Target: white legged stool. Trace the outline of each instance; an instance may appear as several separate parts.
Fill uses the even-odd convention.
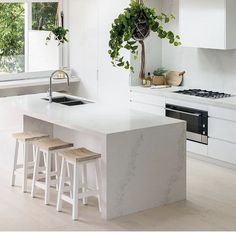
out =
[[[94,196],[98,198],[99,209],[101,212],[101,175],[99,163],[99,159],[101,158],[101,155],[90,151],[85,148],[81,148],[77,149],[74,149],[63,152],[59,154],[62,156],[62,162],[60,179],[58,195],[57,204],[57,211],[62,211],[62,200],[72,204],[72,220],[78,220],[78,199],[83,199],[83,204],[87,204],[87,197]],[[96,175],[96,190],[89,190],[87,186],[87,163],[94,163],[95,167]],[[68,180],[66,176],[66,170],[68,169],[68,164],[73,165],[73,182],[70,183],[73,184],[73,187],[65,185]],[[79,187],[79,170],[80,166],[82,169],[82,185],[83,186]],[[72,197],[65,194],[67,192],[73,190]],[[82,192],[79,193],[79,188],[82,188]],[[71,171],[67,171],[68,175]]]
[[[35,191],[36,187],[43,189],[45,192],[45,204],[48,205],[50,201],[50,187],[55,184],[57,186],[59,179],[58,180],[59,176],[60,168],[59,170],[58,152],[66,149],[69,148],[73,147],[73,143],[68,143],[56,138],[57,139],[53,139],[47,138],[49,139],[44,139],[34,142],[33,143],[34,150],[35,154],[35,161],[33,175],[33,179],[32,186],[31,195],[34,199],[35,195]],[[40,167],[40,157],[43,156],[43,162],[45,166],[45,170],[42,171],[42,167]],[[56,170],[52,171],[52,166],[51,162],[54,155],[55,163],[55,169]],[[43,179],[44,177],[46,181],[39,181]],[[51,177],[55,177],[54,181]]]
[[[31,144],[33,141],[38,140],[49,136],[47,135],[35,132],[23,132],[21,133],[17,133],[12,135],[15,139],[16,140],[15,145],[15,151],[13,167],[11,179],[11,185],[13,186],[15,185],[15,181],[16,173],[19,172],[19,169],[23,169],[23,179],[22,190],[23,192],[27,192],[27,176],[33,173],[33,168],[34,162],[29,162],[28,154],[26,150],[26,146]],[[20,164],[18,164],[19,150],[19,146],[22,145],[23,149],[23,162]]]

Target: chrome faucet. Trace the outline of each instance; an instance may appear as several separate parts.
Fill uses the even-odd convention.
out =
[[[49,101],[51,104],[53,99],[52,96],[52,80],[55,74],[59,73],[63,73],[64,75],[64,77],[65,75],[67,79],[67,83],[68,87],[70,83],[69,80],[69,75],[64,71],[59,69],[59,70],[54,71],[51,75],[50,78],[49,89],[48,93],[49,91]]]

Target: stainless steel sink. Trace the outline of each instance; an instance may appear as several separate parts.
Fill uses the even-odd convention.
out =
[[[92,102],[81,100],[78,99],[65,96],[61,96],[59,97],[53,97],[52,100],[53,103],[57,103],[69,106],[74,106],[87,104]],[[49,101],[49,99],[47,98],[43,98],[43,100]]]

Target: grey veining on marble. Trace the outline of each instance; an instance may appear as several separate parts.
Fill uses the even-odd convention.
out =
[[[161,205],[183,200],[186,198],[186,161],[185,128],[183,123],[173,125],[170,127],[165,126],[157,128],[151,128],[130,132],[126,134],[117,134],[108,136],[107,143],[109,156],[107,159],[107,196],[108,208],[107,212],[108,218],[112,218],[125,215],[146,209],[161,206]]]

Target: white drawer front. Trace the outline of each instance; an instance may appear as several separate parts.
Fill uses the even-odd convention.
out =
[[[191,141],[187,140],[187,151],[195,154],[199,154],[202,155],[207,156],[208,150],[208,146],[203,144],[198,143]]]
[[[236,164],[236,152],[235,154],[236,148],[236,144],[218,140],[216,139],[209,138],[208,151],[208,156],[212,158],[226,162],[233,164]]]
[[[187,101],[180,100],[178,99],[166,98],[166,104],[170,104],[184,107],[197,109],[205,111],[208,111],[208,106],[206,105],[196,103]]]
[[[159,106],[164,108],[165,106],[165,97],[155,96],[156,95],[151,95],[135,92],[131,92],[130,95],[130,100],[133,102],[143,103],[153,105]]]
[[[145,104],[133,102],[129,105],[131,105],[131,108],[136,110],[145,112],[155,114],[161,116],[165,116],[165,110],[164,108],[152,105]]]
[[[209,113],[208,111],[209,116],[222,119],[234,121],[236,122],[236,111],[234,110],[229,109],[225,108],[213,107],[209,107]]]
[[[218,139],[222,139],[231,142],[235,142],[236,144],[236,122],[235,122],[224,120],[213,118],[210,117],[209,120],[208,124],[209,134],[210,137]]]

